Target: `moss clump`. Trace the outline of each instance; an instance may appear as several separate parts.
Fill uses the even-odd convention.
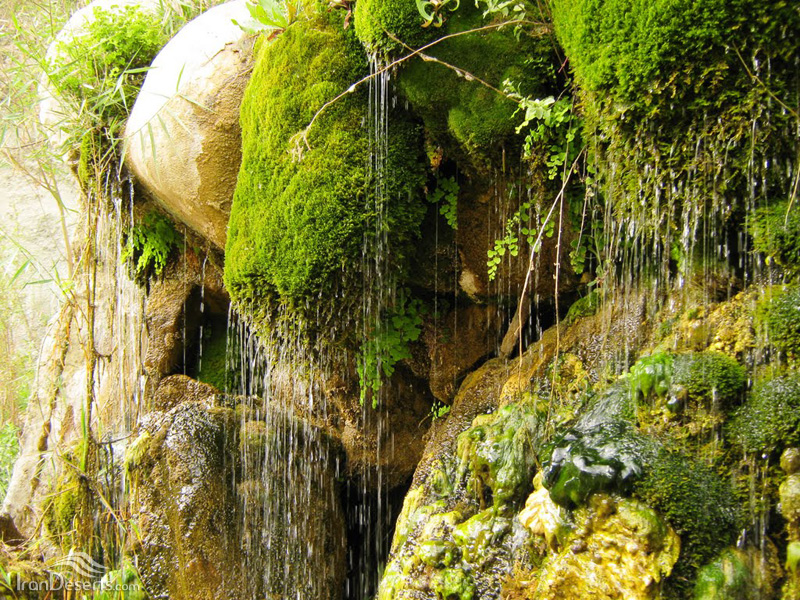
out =
[[[741,408],[737,410],[727,429],[728,436],[746,452],[762,452],[780,449],[784,447],[800,443],[800,375],[795,374],[784,377],[777,377],[761,381],[755,385],[753,390]]]
[[[714,402],[718,402],[720,407],[730,406],[740,396],[746,380],[746,371],[735,359],[721,353],[710,351],[704,352],[680,354],[675,357],[673,366],[672,379],[672,386],[684,390],[688,397],[711,406]]]
[[[226,250],[225,282],[234,302],[249,303],[254,309],[273,308],[280,303],[298,308],[326,293],[332,298],[337,289],[356,293],[362,283],[359,274],[364,234],[376,228],[374,181],[369,181],[367,167],[370,154],[369,132],[363,125],[367,116],[367,95],[363,87],[328,106],[308,133],[309,148],[295,137],[308,126],[319,109],[368,72],[363,50],[351,30],[312,14],[293,25],[271,43],[262,37],[257,47],[254,70],[241,105],[243,157],[233,201]],[[389,126],[388,153],[384,182],[386,214],[381,226],[386,230],[393,271],[402,271],[407,248],[415,237],[426,208],[418,196],[424,177],[419,129],[395,113]],[[291,153],[300,147],[304,152],[301,160]],[[341,311],[342,306],[331,306],[330,311]]]
[[[745,0],[694,2],[690,0],[556,0],[553,4],[553,22],[581,90],[579,94],[585,112],[586,140],[595,140],[588,153],[596,168],[596,180],[603,203],[610,207],[620,230],[636,231],[634,238],[625,240],[618,260],[647,253],[646,263],[636,268],[640,275],[648,266],[686,270],[699,258],[711,258],[719,241],[697,244],[700,231],[715,232],[715,239],[733,239],[743,226],[747,208],[744,199],[756,194],[761,205],[769,198],[788,198],[791,192],[791,179],[767,166],[794,160],[796,153],[796,118],[778,105],[797,106],[799,45],[784,43],[800,30],[800,13],[794,3],[783,0]],[[719,185],[720,168],[725,174],[725,185]]]
[[[745,558],[740,551],[732,549],[726,549],[716,560],[700,569],[697,575],[697,579],[694,590],[694,600],[726,600],[730,598],[742,598],[757,597],[758,590],[754,587],[750,571]]]
[[[227,358],[228,342],[226,330],[222,327],[215,327],[210,330],[210,336],[203,344],[203,350],[197,374],[196,380],[212,385],[222,392],[233,388],[232,383],[235,378],[233,373],[228,372]]]
[[[437,144],[441,145],[449,156],[479,169],[500,161],[503,147],[509,150],[521,146],[522,140],[515,130],[522,120],[523,114],[516,115],[517,103],[473,80],[460,76],[453,70],[441,64],[414,58],[398,73],[398,86]],[[468,34],[448,39],[430,48],[426,53],[482,80],[497,88],[502,88],[506,80],[513,81],[522,94],[538,98],[559,94],[555,67],[558,63],[550,36],[545,32],[524,32],[518,39],[512,27],[501,29]],[[471,3],[464,1],[440,31],[441,35],[466,31],[486,24],[480,10]],[[535,9],[531,9],[531,20],[540,20]],[[413,0],[402,0],[413,6]]]
[[[54,486],[51,501],[46,510],[43,519],[44,524],[49,532],[60,540],[64,540],[74,529],[74,522],[80,508],[81,491],[77,479],[70,473],[59,476]]]
[[[768,340],[773,347],[784,354],[791,360],[797,359],[800,355],[800,287],[793,286],[785,289],[773,287],[757,307],[757,320],[762,328],[766,328],[766,335]]]
[[[359,39],[370,52],[385,56],[405,51],[404,45],[415,48],[432,39],[436,30],[422,27],[424,21],[418,10],[415,0],[358,0],[355,10],[355,30]]]
[[[782,268],[786,274],[792,277],[796,276],[800,267],[800,210],[795,206],[790,206],[790,200],[784,201],[757,208],[752,219],[748,224],[748,230],[753,239],[754,250],[763,254],[769,264],[775,264]]]
[[[470,428],[458,437],[458,452],[461,462],[460,470],[463,476],[469,474],[469,487],[482,503],[489,494],[495,507],[523,500],[531,490],[535,466],[536,448],[539,437],[539,416],[532,406],[525,404],[512,404],[504,407],[492,414],[477,417]]]
[[[591,91],[610,90],[618,101],[659,111],[655,97],[673,100],[677,94],[699,106],[721,93],[729,97],[726,78],[742,73],[738,56],[727,51],[733,43],[741,51],[754,47],[767,49],[786,59],[795,50],[778,41],[797,29],[800,17],[792,3],[781,0],[712,0],[700,3],[689,0],[612,0],[601,2],[594,0],[556,0],[553,4],[553,19],[557,34],[582,85]]]
[[[595,314],[600,306],[602,299],[601,295],[596,289],[582,298],[575,301],[570,307],[565,319],[565,325],[569,326],[579,319],[585,317],[591,316]]]
[[[707,563],[722,549],[733,542],[737,531],[737,515],[730,490],[712,469],[684,455],[662,450],[655,458],[642,477],[634,486],[634,494],[646,504],[660,512],[681,537],[681,554],[670,581],[676,589],[689,590],[697,568]]]

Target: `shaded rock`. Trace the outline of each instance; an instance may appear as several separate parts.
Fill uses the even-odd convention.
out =
[[[341,595],[344,574],[344,521],[336,485],[335,461],[331,459],[332,448],[309,429],[302,438],[293,433],[299,424],[291,416],[276,414],[269,419],[272,453],[267,464],[262,459],[247,463],[247,453],[240,454],[239,440],[265,436],[268,426],[259,420],[241,430],[234,410],[218,406],[216,390],[181,375],[164,378],[156,394],[162,409],[149,413],[141,420],[138,437],[129,445],[125,466],[133,483],[132,512],[141,533],[133,549],[144,584],[152,598],[201,599],[288,597],[290,589],[309,599],[336,599]],[[300,488],[292,487],[299,481],[307,482]]]
[[[239,106],[249,77],[252,54],[252,38],[230,20],[236,19],[243,23],[250,18],[244,0],[237,0],[211,9],[182,28],[155,58],[131,112],[126,128],[126,162],[142,185],[171,213],[221,250],[225,248],[227,223],[241,157],[241,140],[239,124]]]
[[[680,540],[676,533],[650,508],[634,500],[617,500],[609,496],[600,494],[593,496],[588,507],[577,510],[575,517],[577,528],[560,553],[550,558],[539,574],[535,589],[528,597],[538,600],[569,598],[573,600],[609,600],[619,598],[639,600],[660,598],[661,583],[671,572],[680,552]]]
[[[501,326],[501,316],[496,307],[471,304],[465,307],[453,310],[435,324],[435,328],[428,322],[423,337],[427,347],[430,362],[429,385],[435,397],[445,403],[450,403],[455,395],[459,381],[475,364],[494,351]]]

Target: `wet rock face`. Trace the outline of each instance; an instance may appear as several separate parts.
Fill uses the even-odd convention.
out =
[[[241,157],[241,140],[239,124],[239,108],[248,78],[252,55],[252,40],[231,19],[246,22],[249,17],[244,0],[236,0],[211,9],[185,26],[162,50],[154,60],[131,112],[126,129],[127,163],[143,187],[175,217],[186,224],[221,250],[225,248],[227,223]]]
[[[540,600],[568,598],[575,600],[591,600],[621,598],[636,600],[660,598],[660,584],[671,572],[680,552],[680,540],[676,533],[650,508],[634,500],[618,500],[606,495],[600,494],[592,497],[587,507],[579,510],[575,516],[576,529],[574,534],[567,538],[563,549],[545,564],[534,592],[525,597]]]
[[[134,488],[132,504],[141,532],[140,546],[134,549],[146,588],[157,598],[236,598],[236,591],[244,582],[236,567],[239,554],[236,526],[236,497],[231,488],[227,465],[234,455],[231,443],[235,429],[232,412],[212,407],[213,395],[209,394],[200,402],[180,403],[169,411],[151,413],[146,416],[139,437],[128,451],[127,466]]]
[[[222,405],[228,401],[213,388],[180,375],[164,378],[155,394],[157,410],[145,415],[126,455],[126,466],[132,485],[132,512],[141,534],[132,551],[136,555],[143,582],[153,598],[188,599],[235,599],[291,596],[286,590],[304,590],[303,598],[333,600],[340,597],[344,572],[344,523],[335,481],[334,461],[329,462],[318,437],[311,430],[301,439],[296,421],[261,414],[261,421],[241,421],[245,413]],[[302,573],[303,580],[286,576],[283,566],[292,560],[294,575]],[[268,445],[274,451],[265,463],[265,450]],[[305,480],[300,489],[291,489]]]

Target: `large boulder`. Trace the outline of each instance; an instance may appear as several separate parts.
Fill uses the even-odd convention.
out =
[[[232,19],[243,22],[250,18],[244,0],[236,0],[213,8],[189,23],[166,45],[153,62],[128,120],[126,128],[126,163],[143,187],[174,216],[221,249],[225,248],[227,223],[241,157],[239,109],[245,86],[249,78],[253,38],[233,23]]]

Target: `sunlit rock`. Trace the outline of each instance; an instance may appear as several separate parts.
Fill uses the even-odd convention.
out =
[[[126,163],[142,185],[172,214],[220,249],[225,247],[227,222],[241,157],[239,108],[246,83],[249,79],[253,39],[231,20],[246,21],[249,17],[244,0],[237,0],[211,9],[185,26],[163,49],[153,62],[128,120],[126,128]]]
[[[572,600],[600,600],[618,598],[633,600],[655,599],[659,597],[661,583],[671,572],[680,552],[680,538],[653,510],[638,502],[630,499],[618,500],[606,495],[599,494],[592,497],[588,507],[579,509],[575,516],[577,527],[573,536],[568,539],[563,550],[551,558],[539,574],[535,592],[529,598],[544,600],[568,598]]]

